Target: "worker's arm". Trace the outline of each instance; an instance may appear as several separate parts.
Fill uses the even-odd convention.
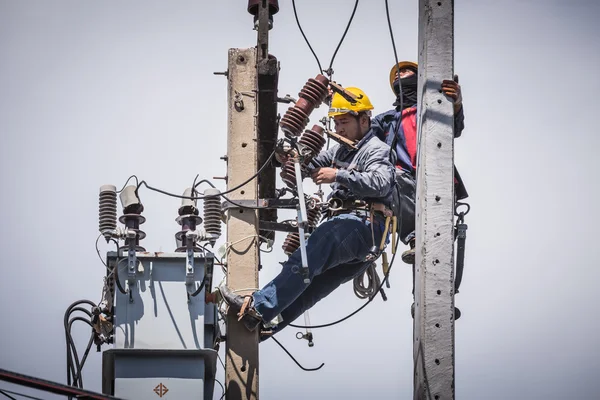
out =
[[[461,103],[460,109],[454,113],[454,137],[456,138],[460,137],[465,126],[464,123],[464,117],[463,106]]]
[[[311,160],[307,167],[309,171],[316,168],[325,167],[331,167],[336,152],[339,146],[336,144],[327,150],[320,153],[315,157]]]
[[[395,171],[393,166],[389,159],[389,147],[385,145],[372,148],[372,151],[363,171],[342,169],[338,169],[335,179],[336,182],[347,188],[357,196],[364,198],[370,197],[373,198],[384,197],[389,193],[395,178]]]
[[[464,116],[462,94],[461,88],[458,82],[458,75],[454,75],[454,80],[443,80],[442,85],[442,89],[443,93],[449,97],[453,101],[454,117],[454,137],[456,138],[460,137],[464,128]]]

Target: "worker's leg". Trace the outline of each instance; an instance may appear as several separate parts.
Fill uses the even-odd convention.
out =
[[[328,270],[339,268],[348,264],[364,261],[373,243],[371,224],[356,215],[345,214],[333,218],[320,225],[310,236],[307,242],[306,249],[309,272],[309,277],[311,281]],[[302,266],[300,249],[297,249],[283,265],[282,271],[270,282],[253,294],[254,308],[262,317],[264,322],[270,321],[282,312],[300,296],[309,286],[303,280],[301,272]],[[383,224],[378,220],[374,227],[375,242],[378,246],[383,230]]]
[[[341,285],[351,280],[365,271],[372,262],[361,261],[359,262],[345,264],[328,270],[314,278],[310,285],[306,289],[294,302],[281,312],[282,321],[274,328],[273,333],[279,332],[302,314],[331,293]]]
[[[416,203],[416,182],[411,173],[404,171],[396,170],[396,181],[399,190],[400,212],[398,219],[400,240],[405,244],[409,245],[410,249],[404,252],[401,257],[404,262],[410,264],[414,263],[415,227]]]

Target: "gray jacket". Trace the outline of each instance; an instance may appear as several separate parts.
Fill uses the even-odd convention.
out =
[[[375,136],[372,129],[357,143],[357,150],[352,150],[345,146],[337,144],[326,151],[322,152],[311,161],[307,168],[310,173],[314,168],[325,167],[332,167],[338,169],[335,183],[331,184],[332,191],[328,198],[334,197],[344,200],[360,200],[381,202],[390,208],[392,201],[392,192],[395,182],[395,169],[390,159],[390,147]]]

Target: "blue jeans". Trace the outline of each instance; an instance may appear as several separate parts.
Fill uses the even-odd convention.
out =
[[[343,214],[334,217],[319,225],[307,240],[306,247],[310,284],[305,284],[301,272],[302,266],[300,249],[296,250],[283,265],[282,271],[270,282],[261,289],[253,293],[254,307],[266,323],[280,314],[285,321],[276,328],[279,331],[342,284],[361,274],[371,262],[365,261],[373,242],[371,223],[363,217],[352,214]],[[381,216],[376,216],[373,230],[375,246],[379,247],[383,234],[385,218]]]

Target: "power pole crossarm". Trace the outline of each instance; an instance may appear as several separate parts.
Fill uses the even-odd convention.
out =
[[[415,292],[414,335],[414,398],[420,400],[454,400],[454,268],[453,263],[454,235],[453,228],[454,196],[453,173],[453,105],[440,90],[442,81],[453,77],[453,22],[454,7],[453,0],[419,0],[419,120],[418,124],[419,150],[417,173]]]

